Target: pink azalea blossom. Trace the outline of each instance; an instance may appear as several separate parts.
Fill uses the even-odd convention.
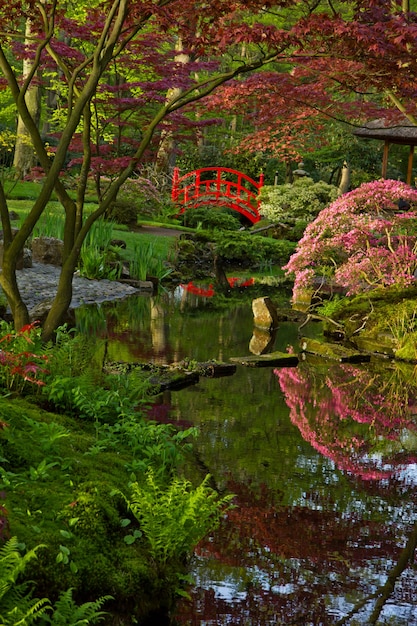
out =
[[[289,273],[293,273],[295,278],[293,296],[296,300],[302,291],[314,285],[314,279],[323,276],[331,278],[334,284],[345,288],[349,294],[368,290],[375,287],[392,285],[407,286],[414,282],[417,266],[417,190],[400,181],[381,180],[366,184],[340,197],[323,210],[312,223],[308,225],[294,253],[284,268]],[[399,213],[398,202],[401,198],[410,204],[410,211]]]

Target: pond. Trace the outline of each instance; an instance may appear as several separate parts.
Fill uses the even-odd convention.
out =
[[[238,366],[235,375],[222,378],[201,378],[198,384],[178,392],[164,392],[153,408],[153,418],[200,428],[195,446],[196,472],[212,475],[212,483],[221,493],[234,492],[236,507],[229,511],[218,530],[197,548],[192,569],[195,585],[190,590],[190,599],[180,602],[173,624],[180,626],[237,625],[241,626],[363,624],[417,625],[417,570],[412,559],[417,542],[417,394],[415,365],[374,358],[365,365],[344,364],[308,357],[293,368],[253,368]],[[109,360],[171,362],[186,359],[202,361],[249,355],[253,329],[253,319],[250,304],[220,313],[211,312],[209,301],[203,306],[196,296],[177,291],[160,298],[132,298],[111,310],[97,311],[97,326],[106,318],[105,332]],[[298,352],[298,329],[292,322],[281,323],[269,349],[285,351],[291,345]],[[317,335],[317,325],[306,330]]]

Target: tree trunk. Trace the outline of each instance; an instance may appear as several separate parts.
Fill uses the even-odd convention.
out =
[[[176,143],[172,131],[168,129],[162,130],[160,142],[156,158],[155,167],[157,173],[161,173],[168,174],[175,164],[175,151]],[[183,45],[181,40],[179,39],[176,45],[176,49],[178,52],[175,57],[175,62],[185,64],[190,61],[190,56],[182,52]],[[183,90],[180,88],[174,88],[167,91],[166,101],[169,102],[180,95]]]
[[[17,124],[17,132],[13,165],[16,173],[16,178],[21,179],[25,178],[32,168],[38,164],[38,160],[35,152],[30,134],[19,114]],[[25,101],[30,114],[34,122],[38,127],[40,118],[40,91],[37,84],[32,84],[28,89],[25,95]],[[24,59],[23,64],[23,79],[30,73],[32,65],[30,59]],[[31,23],[29,19],[26,22],[26,29],[25,33],[26,43],[30,42],[31,28]]]
[[[42,339],[46,342],[52,339],[56,328],[61,325],[68,310],[71,304],[73,289],[72,282],[76,264],[70,258],[64,264],[61,270],[57,292],[42,328]]]

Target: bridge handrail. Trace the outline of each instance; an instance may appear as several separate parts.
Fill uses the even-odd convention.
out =
[[[201,199],[205,203],[209,204],[209,197],[214,196],[216,200],[228,198],[231,202],[231,206],[253,220],[258,221],[260,217],[258,211],[260,203],[258,197],[264,182],[264,176],[262,172],[258,182],[242,172],[230,168],[220,167],[207,167],[191,171],[181,176],[179,168],[174,169],[172,192],[172,199],[174,203],[183,205],[181,212],[184,212],[186,206],[191,202]],[[223,174],[229,174],[237,177],[237,181],[221,179]],[[201,180],[201,174],[215,172],[215,177]],[[192,179],[190,184],[185,184],[188,179]],[[234,194],[232,190],[237,190]]]

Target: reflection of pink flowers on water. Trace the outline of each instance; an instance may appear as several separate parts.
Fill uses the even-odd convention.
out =
[[[368,371],[351,365],[342,364],[333,367],[323,375],[316,370],[312,372],[306,367],[276,369],[275,373],[278,379],[287,404],[290,409],[291,422],[296,425],[304,439],[310,443],[319,453],[332,460],[338,468],[366,480],[380,480],[388,477],[394,472],[389,459],[377,460],[382,458],[381,450],[387,450],[387,441],[397,441],[406,430],[417,431],[417,425],[413,420],[409,408],[416,401],[405,395],[408,399],[400,400],[398,394],[394,399],[380,394],[380,378]],[[390,464],[389,470],[383,468]]]

